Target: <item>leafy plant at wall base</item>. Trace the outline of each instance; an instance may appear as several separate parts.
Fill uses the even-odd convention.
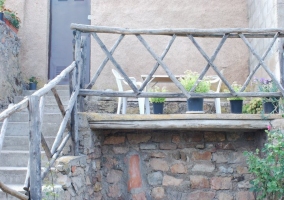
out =
[[[244,105],[243,108],[243,112],[249,114],[261,114],[262,110],[262,103],[263,103],[261,98],[256,98],[252,99],[249,103]]]
[[[191,70],[187,70],[186,72],[185,70],[185,76],[179,79],[180,82],[187,91],[190,91],[191,89],[194,85],[198,79],[199,77],[199,73],[190,71]],[[204,79],[205,80],[200,80],[199,79],[198,84],[194,91],[196,93],[204,93],[209,92],[211,84],[209,81]]]
[[[160,97],[151,97],[153,98],[149,98],[150,102],[153,103],[164,103],[166,98]],[[161,88],[157,86],[154,87],[154,88],[149,91],[152,92],[167,92],[166,88],[164,87]]]
[[[37,85],[38,82],[36,78],[37,77],[31,76],[33,77],[29,78],[29,83],[36,83]]]
[[[253,174],[255,178],[251,182],[252,186],[250,190],[256,192],[257,196],[257,200],[258,199],[279,200],[284,198],[284,136],[281,130],[276,130],[270,131],[266,130],[266,132],[268,137],[267,142],[264,146],[261,152],[262,152],[263,156],[261,158],[259,149],[257,149],[255,153],[251,152],[246,152],[244,153],[247,158],[247,162],[249,167],[249,172]]]

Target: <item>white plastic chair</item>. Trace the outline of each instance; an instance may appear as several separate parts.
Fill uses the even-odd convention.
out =
[[[126,85],[128,85],[126,81],[124,79],[116,70],[112,69],[112,73],[114,74],[118,88],[118,91],[124,91],[122,82],[123,83]],[[123,105],[122,108],[122,114],[126,114],[127,102],[127,97],[118,97],[118,103],[117,114],[120,114],[121,109],[121,105]],[[139,110],[140,114],[145,114],[144,106],[146,101],[148,101],[148,98],[144,99],[146,98],[138,98]],[[130,79],[136,87],[139,86],[141,86],[142,83],[140,82],[136,82],[136,79],[133,77],[129,77]],[[132,92],[132,90],[127,90],[128,92]],[[147,109],[146,107],[146,111],[147,113]]]
[[[217,91],[212,91],[212,90],[209,92],[219,93],[221,88],[222,82],[222,80],[216,75],[214,76],[209,76],[205,77],[208,78],[210,83],[212,84],[213,83],[218,83],[216,90]],[[220,98],[215,98],[215,102],[216,114],[221,114],[221,105]],[[221,74],[223,74],[223,68],[221,71]]]

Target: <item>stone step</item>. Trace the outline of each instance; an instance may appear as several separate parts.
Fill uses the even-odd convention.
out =
[[[29,123],[27,122],[11,122],[7,124],[6,136],[29,136]],[[58,123],[44,123],[42,128],[42,132],[44,136],[54,136],[57,134],[60,124],[59,124],[61,121]],[[2,127],[2,121],[0,124],[0,127]]]
[[[57,90],[58,95],[61,96],[70,96],[69,91],[69,90],[64,89],[62,90]],[[27,96],[31,95],[36,91],[34,90],[24,90],[22,94],[22,96]],[[47,94],[47,96],[54,96],[52,92],[50,90]]]
[[[8,150],[12,151],[13,150],[18,151],[22,150],[24,151],[28,151],[29,149],[29,137],[27,136],[5,136],[3,144],[3,150]],[[52,145],[54,140],[55,140],[55,137],[51,137],[45,136],[47,137],[44,137],[49,147],[50,149]]]
[[[13,189],[24,194],[25,194],[25,191],[23,189],[23,184],[7,184],[8,187]],[[1,190],[0,191],[0,199],[3,200],[18,200],[18,198],[17,198],[5,193]]]
[[[5,184],[24,184],[27,171],[27,167],[0,167],[0,180]]]
[[[9,122],[28,122],[29,120],[29,116],[28,112],[19,112],[12,114],[9,118]],[[52,123],[58,123],[58,122],[62,121],[63,117],[62,117],[61,113],[45,113],[43,117],[43,122]]]
[[[27,167],[28,162],[29,158],[29,151],[17,151],[3,150],[1,151],[0,162],[0,167]],[[47,161],[47,159],[44,152],[42,150],[41,154],[42,166],[43,167],[46,165]],[[1,176],[0,179],[1,181]]]
[[[54,96],[46,96],[45,99],[45,103],[48,104],[57,104],[56,100],[55,100]],[[63,105],[67,105],[70,98],[69,96],[60,96],[60,99]],[[14,102],[15,104],[18,103],[24,99],[24,96],[17,96],[14,98]]]

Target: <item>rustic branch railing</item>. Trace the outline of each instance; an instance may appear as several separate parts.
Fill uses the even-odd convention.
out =
[[[91,33],[96,42],[97,42],[106,56],[106,57],[85,89],[80,89],[79,95],[84,96],[97,96],[120,97],[148,97],[185,98],[196,97],[217,98],[240,97],[280,97],[284,95],[284,89],[265,63],[264,60],[274,45],[277,38],[284,37],[284,29],[259,29],[239,28],[217,29],[129,29],[113,27],[108,27],[94,26],[79,24],[71,24],[71,29],[78,31]],[[259,63],[250,73],[242,87],[241,92],[234,91],[228,81],[214,63],[215,59],[223,45],[229,38],[241,38],[251,52],[257,59]],[[163,60],[171,47],[176,37],[187,37],[197,49],[206,61],[208,63],[202,71],[199,77],[191,91],[187,92],[167,66]],[[134,86],[125,72],[112,55],[119,44],[125,35],[135,35],[141,43],[157,62],[146,79],[144,81],[140,89]],[[90,90],[94,84],[108,61],[110,60],[134,92],[114,92],[98,90]],[[147,85],[160,65],[181,92],[177,93],[159,93],[143,92],[143,90]],[[228,89],[230,93],[195,93],[193,92],[199,81],[203,78],[210,67],[214,70]],[[244,92],[253,76],[260,67],[261,66],[276,84],[280,92],[267,92],[263,93],[255,92]],[[142,35],[167,35],[172,37],[160,58],[148,44]],[[214,53],[211,57],[208,56],[195,39],[195,37],[222,38]],[[273,38],[268,48],[262,57],[255,52],[247,38]],[[120,36],[110,51],[106,47],[97,34],[97,33],[116,34],[120,34]]]
[[[9,106],[9,108],[0,113],[0,121],[4,121],[1,131],[0,142],[0,148],[2,146],[9,117],[13,114],[22,110],[28,108],[29,112],[29,125],[30,155],[28,163],[26,178],[23,188],[30,194],[26,196],[8,187],[4,184],[0,182],[0,187],[3,191],[21,199],[41,199],[42,181],[49,172],[55,161],[59,157],[69,138],[72,138],[73,146],[73,154],[78,156],[79,152],[78,129],[77,102],[79,92],[80,86],[83,85],[81,76],[83,69],[86,53],[84,49],[85,45],[85,41],[81,36],[80,32],[78,30],[75,35],[75,61],[52,80],[42,88],[32,94],[17,104]],[[42,130],[44,107],[44,96],[51,91],[53,93],[60,111],[63,117],[63,119],[61,123],[54,142],[50,150],[43,135]],[[67,108],[65,109],[57,92],[55,86],[63,80],[68,74],[71,78],[70,83],[70,88],[71,94]],[[40,144],[41,144],[49,162],[47,167],[41,172],[41,155]],[[64,132],[68,132],[63,139]]]

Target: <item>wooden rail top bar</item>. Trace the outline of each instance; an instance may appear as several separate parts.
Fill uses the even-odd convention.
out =
[[[284,37],[284,29],[271,28],[269,29],[262,29],[240,28],[230,28],[208,29],[184,28],[175,28],[153,29],[131,29],[127,28],[115,27],[97,26],[72,23],[71,24],[70,29],[77,30],[84,32],[108,33],[118,34],[131,35],[143,34],[148,35],[176,35],[181,36],[192,35],[196,37],[221,37],[225,34],[230,34],[229,38],[230,37],[239,37],[238,33],[243,33],[247,37],[262,38],[271,37],[273,38],[276,32],[280,32],[279,37]]]
[[[260,130],[267,129],[267,126],[271,124],[275,120],[282,120],[282,115],[278,114],[271,115],[251,114],[178,114],[156,115],[139,115],[133,114],[117,115],[113,114],[91,113],[81,113],[86,116],[92,129],[170,129],[185,129],[189,130],[193,129],[212,130],[223,130],[228,129],[232,130],[236,129],[241,130]]]

